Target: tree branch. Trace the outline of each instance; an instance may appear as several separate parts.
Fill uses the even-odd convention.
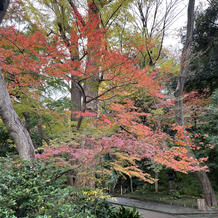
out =
[[[122,6],[123,4],[126,0],[122,1],[119,5],[113,12],[104,25],[105,28],[116,13],[117,13]],[[108,26],[111,26],[111,22],[110,25]],[[112,20],[112,22],[113,22],[113,21]]]
[[[72,1],[73,0],[68,0],[68,2],[72,8],[74,12],[75,15],[79,21],[84,27],[86,24],[84,20],[81,15],[77,9],[75,5]]]

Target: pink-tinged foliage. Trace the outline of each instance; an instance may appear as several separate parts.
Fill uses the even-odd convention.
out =
[[[89,111],[81,112],[83,111],[79,111],[77,112],[73,112],[76,116],[78,118],[82,116],[83,117],[96,117],[97,114]]]
[[[192,158],[188,153],[187,145],[192,150],[195,146],[184,127],[176,126],[172,129],[177,131],[177,133],[173,139],[167,134],[158,129],[154,131],[148,126],[143,125],[140,121],[140,116],[151,116],[151,114],[136,112],[136,108],[131,100],[125,100],[126,104],[112,104],[111,108],[113,112],[111,116],[107,116],[108,120],[104,115],[105,121],[100,115],[99,118],[100,121],[95,123],[96,127],[105,131],[109,128],[118,125],[123,127],[123,128],[110,136],[97,139],[91,137],[86,137],[86,144],[89,146],[82,149],[77,147],[64,145],[59,147],[47,147],[42,155],[37,155],[38,158],[47,159],[53,157],[59,157],[64,153],[68,153],[68,165],[73,159],[88,164],[98,164],[98,157],[104,154],[110,154],[112,155],[117,152],[125,153],[135,160],[140,160],[144,159],[149,160],[157,164],[161,164],[173,169],[184,173],[202,170],[207,170],[207,166],[200,166],[199,162],[206,161],[206,157],[199,160]],[[134,164],[135,170],[131,175],[137,172],[138,177],[141,172],[137,171],[137,165]],[[130,168],[122,168],[122,170],[130,170]],[[144,179],[149,179],[144,174],[140,175],[144,175]],[[116,166],[117,171],[120,168]]]
[[[71,146],[66,145],[62,145],[62,146],[55,147],[51,147],[49,146],[45,147],[44,151],[42,154],[38,154],[35,156],[39,159],[49,160],[49,159],[53,158],[57,161],[61,163],[64,161],[66,163],[65,164],[65,165],[70,164],[70,161],[74,160],[78,160],[82,162],[86,163],[90,160],[94,158],[94,151],[93,149],[89,149],[75,148]],[[65,159],[63,155],[66,154],[67,154],[67,161],[66,161],[63,160]]]
[[[186,147],[194,148],[195,146],[188,134],[183,127],[177,126],[173,129],[178,132],[174,139],[162,131],[160,127],[152,128],[151,125],[142,122],[141,117],[152,118],[151,114],[139,111],[134,102],[126,97],[121,104],[119,100],[125,96],[128,96],[129,87],[134,87],[135,92],[138,88],[146,90],[147,95],[158,101],[156,108],[172,106],[173,101],[167,101],[161,93],[162,87],[156,79],[158,77],[157,72],[151,72],[149,65],[142,70],[138,69],[136,56],[138,51],[145,48],[143,44],[138,47],[134,44],[128,54],[123,54],[120,49],[112,48],[107,44],[106,35],[107,30],[101,27],[99,16],[92,13],[92,6],[95,4],[88,0],[88,17],[83,17],[78,11],[75,5],[72,9],[76,20],[71,22],[73,27],[71,33],[67,34],[68,40],[65,40],[61,35],[55,34],[48,36],[42,31],[38,30],[29,35],[22,33],[11,27],[0,29],[0,33],[2,37],[0,47],[0,56],[1,66],[6,76],[9,74],[13,80],[8,85],[10,91],[16,88],[32,87],[36,88],[43,84],[47,80],[44,78],[59,78],[65,81],[71,81],[71,76],[75,76],[84,80],[99,77],[100,70],[104,81],[109,81],[105,86],[114,91],[119,96],[117,101],[112,101],[109,107],[110,113],[107,114],[101,113],[96,114],[88,111],[76,113],[78,117],[95,117],[94,126],[103,133],[114,127],[115,131],[107,137],[96,138],[87,135],[85,145],[75,146],[62,145],[54,147],[46,146],[42,154],[37,154],[37,158],[46,159],[55,158],[56,161],[62,164],[71,164],[72,161],[77,161],[88,164],[93,163],[97,164],[98,157],[107,153],[121,152],[136,160],[147,159],[185,173],[191,171],[205,169],[205,167],[199,167],[198,161],[189,156]],[[83,58],[76,60],[73,58],[79,47],[83,56],[89,55],[86,61],[86,65],[84,70],[84,62]],[[142,172],[134,164],[134,172],[144,178],[151,176]],[[110,97],[109,91],[101,95],[100,100]],[[192,93],[189,97],[195,98],[196,93]],[[83,44],[84,39],[87,39],[87,45]],[[146,46],[153,47],[150,42]],[[129,165],[128,171],[133,170]],[[189,98],[185,96],[185,101]],[[206,159],[201,159],[200,162]]]

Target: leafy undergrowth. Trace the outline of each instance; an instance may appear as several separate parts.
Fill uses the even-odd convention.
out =
[[[181,195],[177,192],[172,192],[174,193],[169,194],[166,192],[158,192],[160,193],[148,192],[144,193],[140,192],[134,192],[132,193],[127,193],[123,195],[123,197],[132,198],[144,201],[156,201],[171,204],[184,206],[189,207],[197,207],[197,199],[200,198],[202,197],[200,196],[195,196]]]
[[[103,193],[101,190],[88,188],[78,189],[71,186],[67,186],[61,176],[64,171],[64,169],[56,167],[52,162],[48,163],[37,161],[33,164],[28,162],[19,162],[9,158],[0,158],[0,218],[118,218],[122,217],[129,218],[139,218],[137,211],[113,208],[106,200],[109,196]]]

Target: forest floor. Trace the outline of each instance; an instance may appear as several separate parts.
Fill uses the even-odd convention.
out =
[[[172,205],[164,203],[149,201],[144,201],[133,199],[121,197],[116,197],[117,201],[109,201],[112,203],[116,205],[122,205],[128,207],[136,207],[136,208],[140,213],[143,218],[176,218],[217,218],[218,210],[216,209],[210,210],[203,212],[198,210],[198,209],[179,206]]]

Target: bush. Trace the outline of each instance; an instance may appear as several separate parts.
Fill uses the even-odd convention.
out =
[[[45,163],[41,161],[37,161],[33,164],[26,162],[19,163],[9,158],[0,158],[0,218],[96,218],[115,218],[117,212],[115,208],[111,207],[107,201],[105,201],[106,196],[101,191],[89,189],[82,189],[78,190],[70,186],[66,186],[61,176],[66,169],[60,168],[56,168],[54,164],[50,163]]]
[[[137,208],[130,209],[126,208],[122,206],[121,206],[115,216],[117,218],[140,218],[140,214],[139,213],[136,209]]]
[[[100,190],[96,190],[88,188],[80,189],[79,190],[65,184],[65,180],[61,176],[66,172],[66,168],[58,168],[51,162],[47,162],[37,161],[33,163],[27,162],[22,162],[14,161],[13,159],[0,157],[0,218],[118,218],[122,217],[129,218],[137,218],[137,212],[128,210],[124,208],[118,210],[111,206],[111,205],[105,200],[111,196],[106,195]]]

